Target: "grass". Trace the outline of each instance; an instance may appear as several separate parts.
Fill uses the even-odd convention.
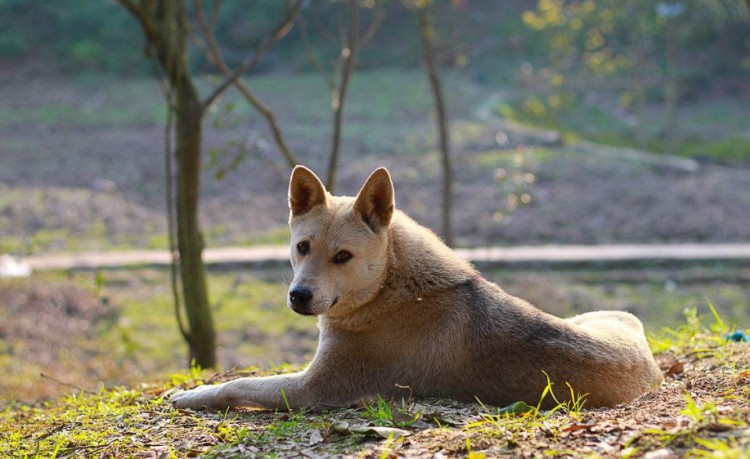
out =
[[[655,347],[661,362],[686,361],[685,371],[667,376],[666,384],[651,395],[610,410],[584,410],[585,396],[573,393],[572,402],[559,403],[552,410],[517,404],[503,408],[438,400],[378,400],[355,408],[316,412],[283,410],[279,412],[239,410],[198,413],[171,409],[165,401],[175,387],[188,388],[207,380],[220,381],[248,374],[235,371],[211,376],[207,373],[173,374],[160,382],[129,387],[102,388],[94,391],[78,390],[37,405],[12,404],[0,412],[0,455],[15,457],[55,457],[126,456],[149,453],[171,457],[230,457],[243,455],[278,457],[301,451],[316,458],[343,454],[368,457],[382,457],[438,453],[476,458],[504,455],[600,457],[632,457],[666,448],[679,456],[742,458],[750,452],[750,366],[750,345],[727,343],[718,332],[732,329],[717,312],[707,325],[692,313],[684,326],[664,331]],[[556,396],[551,382],[539,397]],[[695,354],[701,348],[723,351]]]
[[[668,149],[665,133],[665,124],[663,110],[659,105],[650,106],[643,114],[643,127],[644,145],[639,145],[633,118],[625,115],[625,111],[617,105],[614,95],[604,93],[596,94],[593,101],[577,101],[568,103],[556,109],[552,109],[539,102],[530,106],[528,100],[536,100],[520,91],[513,101],[506,101],[496,108],[496,112],[506,118],[519,122],[562,131],[568,140],[585,139],[612,146],[644,149],[656,153],[665,153]],[[677,155],[726,164],[747,163],[750,159],[750,139],[747,134],[749,125],[746,121],[741,102],[725,99],[687,103],[680,107],[678,126],[680,137],[673,151]]]
[[[742,282],[692,283],[672,280],[668,271],[635,283],[598,278],[586,281],[577,273],[552,273],[543,283],[553,289],[552,302],[534,301],[554,313],[569,315],[591,308],[630,309],[647,320],[651,346],[667,364],[676,359],[687,363],[684,372],[674,375],[659,393],[671,397],[668,404],[656,406],[648,400],[616,411],[585,411],[585,398],[567,386],[574,403],[545,412],[534,406],[488,407],[478,404],[456,404],[445,401],[381,400],[350,410],[336,410],[325,413],[236,411],[198,414],[173,410],[163,401],[174,387],[189,388],[212,376],[204,373],[181,374],[176,370],[186,353],[175,325],[165,272],[152,269],[44,274],[41,282],[74,282],[91,290],[91,294],[118,305],[119,316],[100,325],[95,345],[84,358],[59,349],[56,367],[45,368],[33,360],[19,361],[5,340],[0,340],[0,364],[8,405],[0,414],[0,454],[19,457],[130,456],[141,452],[174,457],[252,455],[282,456],[304,448],[314,455],[343,454],[385,457],[413,452],[477,457],[500,455],[636,456],[665,447],[689,456],[747,457],[748,451],[748,406],[750,395],[746,346],[725,343],[722,332],[729,322],[744,323],[748,320],[748,294]],[[306,360],[314,350],[315,324],[292,314],[284,305],[283,272],[245,274],[227,271],[212,273],[210,283],[215,315],[221,337],[220,356],[227,367],[250,367],[249,371],[220,374],[219,379],[257,372],[258,365],[283,371]],[[354,152],[420,152],[432,143],[429,94],[421,72],[392,70],[359,73],[353,81],[345,141]],[[151,80],[123,81],[111,92],[104,81],[95,78],[62,84],[58,102],[39,101],[0,108],[0,126],[9,129],[27,124],[45,127],[116,128],[160,124],[162,113],[158,90]],[[278,105],[280,120],[289,126],[289,134],[318,153],[326,150],[330,111],[326,92],[315,75],[276,75],[254,77],[249,81],[262,97]],[[62,243],[67,248],[134,246],[135,241],[113,241],[100,219],[92,218],[90,226],[78,233],[46,224],[29,238],[33,247],[50,251]],[[586,106],[569,117],[576,133],[590,125],[592,135],[613,136],[608,142],[615,143],[629,135],[607,111]],[[449,75],[452,116],[463,119],[483,94],[472,83]],[[259,121],[234,94],[225,99],[236,107],[211,114],[211,120],[231,131]],[[36,152],[29,160],[43,175],[56,173],[60,163],[36,160],[49,153],[29,140],[11,139],[9,149]],[[539,283],[523,281],[523,274],[497,272],[507,290],[526,298],[538,291]],[[507,167],[513,164],[513,152],[489,151],[478,159],[487,168]],[[727,138],[705,144],[727,157],[742,142]],[[263,243],[289,237],[285,226],[246,239]],[[17,251],[27,243],[28,235],[0,239],[0,250]],[[479,135],[476,124],[459,124],[458,141],[467,143]],[[654,418],[645,423],[637,415],[661,410],[680,422],[672,424]],[[149,247],[163,247],[164,236],[155,224],[145,239]],[[662,325],[672,324],[687,306],[689,311],[685,325],[658,331]],[[102,370],[92,375],[76,366],[76,358]],[[709,110],[695,115],[707,129],[712,125]],[[24,403],[17,400],[64,394],[41,403]],[[535,161],[556,154],[553,150],[535,149]],[[11,193],[0,193],[0,206],[12,206]],[[43,207],[49,199],[37,194],[29,205]],[[393,431],[371,428],[408,429],[409,436],[396,438]],[[207,238],[223,238],[225,228],[215,227]],[[723,312],[721,317],[703,299],[707,294]],[[32,383],[42,371],[51,372],[54,377]],[[730,133],[743,129],[743,122],[729,123]],[[33,393],[39,382],[48,386],[44,393]],[[604,444],[613,449],[594,449],[589,444]],[[135,109],[120,107],[137,99]],[[730,103],[720,113],[735,113]],[[90,379],[70,380],[75,373]],[[72,391],[66,382],[81,387]]]

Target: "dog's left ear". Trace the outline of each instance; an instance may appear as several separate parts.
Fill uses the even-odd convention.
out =
[[[373,172],[367,180],[359,192],[355,201],[354,208],[373,231],[376,232],[389,226],[395,207],[394,188],[390,175],[386,169],[382,167]]]

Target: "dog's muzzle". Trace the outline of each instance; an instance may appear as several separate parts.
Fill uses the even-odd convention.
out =
[[[292,309],[296,312],[303,315],[313,315],[309,308],[313,295],[312,291],[310,289],[303,287],[296,287],[289,291],[289,302]]]

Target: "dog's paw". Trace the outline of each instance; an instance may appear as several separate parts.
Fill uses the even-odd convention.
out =
[[[184,409],[190,408],[196,410],[216,407],[218,401],[219,385],[207,385],[200,386],[190,390],[177,392],[170,397],[169,401],[175,408]]]

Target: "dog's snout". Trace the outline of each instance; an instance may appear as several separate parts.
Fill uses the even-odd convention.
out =
[[[292,308],[295,312],[302,314],[310,314],[308,307],[313,297],[313,293],[310,289],[303,287],[294,287],[289,293],[289,301]]]

